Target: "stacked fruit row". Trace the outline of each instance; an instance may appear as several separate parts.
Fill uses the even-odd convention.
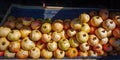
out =
[[[4,24],[4,25],[0,27],[0,56],[11,58],[17,57],[18,58],[41,58],[39,57],[46,58],[53,58],[51,57],[58,58],[63,58],[66,56],[70,58],[74,58],[80,56],[82,57],[93,56],[95,57],[100,56],[119,55],[120,49],[120,15],[114,13],[112,14],[111,15],[107,9],[101,9],[98,13],[95,11],[90,12],[89,14],[85,13],[80,14],[78,17],[79,18],[74,18],[73,20],[67,19],[63,20],[57,19],[53,21],[50,20],[52,19],[41,20],[43,19],[35,19],[31,17],[19,17],[15,18],[14,16],[9,16],[7,20]]]

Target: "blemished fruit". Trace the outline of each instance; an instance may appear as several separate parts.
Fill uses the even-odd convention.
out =
[[[70,38],[71,37],[75,36],[77,32],[75,31],[77,30],[69,29],[67,30],[67,34]]]
[[[51,40],[51,33],[47,33],[49,34],[42,34],[41,40],[46,43],[46,42],[50,42]]]
[[[34,18],[30,17],[24,17],[22,20],[22,24],[25,26],[30,26],[32,22],[33,20],[34,22]]]
[[[25,26],[21,28],[20,30],[21,36],[21,38],[25,38],[25,37],[29,36],[30,32],[31,34],[31,29],[32,28],[28,27]]]

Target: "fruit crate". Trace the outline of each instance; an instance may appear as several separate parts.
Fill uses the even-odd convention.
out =
[[[45,7],[39,6],[30,6],[18,5],[12,4],[14,5],[11,5],[3,19],[0,24],[0,25],[4,25],[3,24],[7,19],[8,16],[13,16],[18,17],[22,16],[20,17],[26,17],[41,18],[43,19],[50,18],[53,20],[58,19],[63,19],[61,20],[67,19],[71,19],[76,18],[82,13],[89,13],[91,11],[97,11],[98,12],[100,8],[76,8],[70,7],[72,8],[68,7],[56,7],[48,6],[44,8]],[[99,60],[104,59],[110,59],[108,60],[113,59],[120,59],[120,57],[118,56],[106,56],[108,57],[104,56],[92,57],[87,56],[89,57],[77,57],[74,59],[101,59]],[[110,12],[120,12],[120,10],[118,9],[109,9]],[[0,57],[1,58],[5,59],[7,57]],[[68,59],[68,57],[63,58],[66,59]]]

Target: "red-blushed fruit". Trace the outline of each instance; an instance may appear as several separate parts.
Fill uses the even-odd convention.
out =
[[[29,54],[30,53],[26,50],[20,49],[21,50],[16,53],[16,57],[20,59],[24,59],[28,58]]]
[[[33,20],[34,22],[34,18],[30,17],[24,17],[22,20],[22,24],[25,26],[30,26],[32,22]]]
[[[114,21],[110,19],[106,19],[108,20],[103,21],[102,25],[107,31],[115,29],[116,25]]]
[[[79,51],[78,54],[78,56],[85,57],[89,56],[88,55],[88,52],[86,51]]]
[[[70,58],[74,58],[78,56],[78,50],[75,48],[69,48],[66,52],[66,56]]]
[[[96,11],[92,11],[89,13],[90,17],[97,16],[98,15]]]
[[[59,22],[53,22],[52,25],[52,30],[56,32],[61,32],[63,29],[63,23]]]
[[[20,50],[20,41],[13,41],[15,42],[10,42],[9,47],[9,51],[16,53],[17,52]]]
[[[56,49],[53,53],[55,58],[56,58],[60,59],[65,57],[65,51],[59,50],[61,49]]]
[[[115,28],[113,31],[113,36],[116,38],[120,38],[120,28]]]
[[[98,55],[99,56],[104,56],[104,53],[106,53],[102,50],[101,49],[98,53],[97,51]]]
[[[91,26],[90,27],[90,32],[88,33],[93,34],[95,34],[95,30],[98,28]]]
[[[105,20],[108,19],[109,15],[109,13],[108,9],[100,9],[99,13],[99,17],[100,15],[104,21]]]
[[[23,26],[23,24],[19,22],[18,21],[15,25],[17,29],[21,29]]]
[[[113,19],[117,26],[120,26],[120,16],[118,15],[116,15]]]
[[[3,25],[3,26],[8,27],[12,29],[16,28],[15,27],[15,21],[6,21]]]
[[[107,36],[107,32],[104,28],[100,27],[96,29],[95,32],[96,36],[101,39],[104,38],[108,37]]]
[[[3,56],[4,56],[4,52],[2,51],[0,51],[0,57]]]
[[[41,25],[41,22],[38,20],[34,20],[31,24],[31,28],[37,30],[35,29],[39,29]]]
[[[11,29],[7,27],[0,27],[0,37],[6,37],[11,31]]]
[[[93,35],[89,35],[89,37],[88,44],[92,46],[96,46],[99,42],[99,40],[96,35],[92,34]]]
[[[70,21],[72,20],[68,19],[65,19],[63,23],[63,27],[64,25],[63,29],[66,30],[70,28]]]
[[[100,52],[102,49],[102,45],[100,44],[95,45],[97,46],[93,46],[93,50],[96,52]]]
[[[86,23],[90,20],[90,16],[86,13],[83,13],[79,15],[79,19],[82,23]]]
[[[113,35],[112,32],[114,31],[110,30],[108,31],[107,32],[107,37],[111,37]]]
[[[110,45],[114,47],[115,48],[119,49],[120,44],[120,40],[118,38],[112,37],[111,37],[109,41]]]
[[[113,48],[110,44],[104,44],[103,46],[103,50],[106,52],[110,52],[114,49]]]
[[[42,43],[42,40],[39,40],[36,44],[36,48],[37,46],[40,50],[46,47],[46,45],[43,41]]]
[[[28,36],[31,32],[31,28],[29,27],[23,26],[25,27],[23,27],[19,30],[21,34],[21,38],[24,38]]]

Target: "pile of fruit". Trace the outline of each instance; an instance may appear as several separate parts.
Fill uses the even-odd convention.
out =
[[[31,17],[19,17],[9,16],[5,23],[4,22],[3,26],[0,26],[0,56],[6,57],[9,58],[48,58],[62,58],[66,57],[73,58],[81,56],[82,57],[95,56],[93,57],[102,56],[108,56],[112,55],[116,56],[120,54],[120,15],[119,15],[116,13],[111,13],[111,15],[107,9],[100,9],[99,12],[93,11],[87,14],[88,13],[83,13],[78,16],[78,18],[61,20],[62,19],[57,19],[53,21],[50,19],[43,20],[39,18],[37,19],[35,19]]]

